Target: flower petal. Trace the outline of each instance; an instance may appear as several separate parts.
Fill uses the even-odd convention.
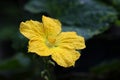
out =
[[[83,37],[77,35],[76,32],[62,32],[59,36],[58,34],[57,41],[56,42],[57,46],[64,48],[75,49],[81,49],[85,48],[85,41]]]
[[[70,67],[75,65],[75,62],[78,58],[79,60],[80,54],[80,53],[74,50],[70,50],[59,48],[56,48],[52,49],[51,53],[52,51],[52,59],[59,65],[65,67]]]
[[[40,37],[36,38],[30,39],[28,48],[28,52],[33,52],[41,56],[47,56],[51,55],[51,54],[48,47],[46,46],[45,42],[46,41],[41,38]]]
[[[31,21],[21,22],[20,27],[20,31],[23,35],[29,39],[30,39],[37,36],[41,36],[42,35],[43,36],[44,35],[43,24],[37,21],[29,20]]]
[[[44,16],[42,16],[42,20],[44,27],[44,29],[46,33],[46,35],[53,37],[55,36],[56,37],[61,31],[61,22],[60,24],[59,20],[48,17]]]

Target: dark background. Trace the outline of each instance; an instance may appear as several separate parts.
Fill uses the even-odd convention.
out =
[[[31,19],[41,20],[41,15],[44,14],[46,15],[46,13],[36,13],[38,14],[31,13],[25,10],[24,8],[25,4],[30,0],[1,0],[0,3],[0,80],[12,80],[10,79],[17,80],[21,79],[24,80],[37,80],[41,79],[37,76],[39,75],[33,75],[31,79],[31,75],[30,71],[32,69],[27,69],[29,66],[34,65],[30,63],[29,62],[28,58],[29,54],[25,54],[27,53],[27,42],[28,40],[22,36],[19,32],[19,26],[20,22]],[[54,72],[57,79],[58,80],[119,80],[120,72],[120,60],[119,62],[120,54],[120,25],[115,23],[116,22],[111,22],[110,25],[109,29],[108,29],[100,34],[94,35],[92,38],[86,39],[86,47],[85,49],[81,51],[81,58],[76,62],[76,66],[74,67],[68,68],[64,68],[57,65],[55,67]],[[18,64],[17,61],[19,59],[13,58],[16,54],[20,54],[18,53],[22,53],[25,57],[19,58],[21,59],[25,59],[25,67],[24,64],[23,66],[24,62],[23,60],[23,64]],[[116,9],[119,13],[119,9],[118,6],[112,5],[112,3],[110,1],[106,0],[102,2],[104,3],[104,4],[113,6],[115,10]],[[119,15],[119,14],[117,16],[119,21],[120,16]],[[99,0],[100,2],[103,0]]]

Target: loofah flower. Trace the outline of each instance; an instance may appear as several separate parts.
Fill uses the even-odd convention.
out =
[[[79,59],[80,55],[81,54],[77,51],[76,50],[84,49],[85,47],[85,42],[83,37],[81,36],[79,36],[75,33],[77,32],[61,32],[61,24],[59,20],[44,16],[42,16],[42,22],[34,21],[35,20],[30,20],[25,22],[21,22],[20,27],[20,31],[23,35],[29,39],[28,52],[30,52],[38,54],[40,56],[51,56],[52,59],[59,65],[64,67],[68,67],[73,66],[75,65],[75,61]]]

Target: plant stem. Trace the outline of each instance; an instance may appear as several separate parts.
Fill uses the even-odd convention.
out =
[[[47,80],[55,80],[55,78],[53,77],[55,77],[53,73],[53,67],[54,67],[50,62],[50,57],[42,57],[44,64],[44,68],[43,72],[40,73],[42,74],[44,79]]]

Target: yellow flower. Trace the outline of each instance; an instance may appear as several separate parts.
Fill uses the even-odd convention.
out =
[[[21,22],[20,27],[20,31],[23,35],[29,39],[28,53],[29,52],[30,52],[38,54],[40,56],[51,56],[52,59],[59,65],[64,67],[68,67],[73,66],[75,65],[75,61],[79,59],[80,55],[80,54],[77,50],[85,48],[85,42],[83,37],[77,35],[76,32],[61,32],[61,22],[60,24],[59,20],[44,16],[42,16],[42,22],[35,21],[31,20],[25,22]]]

